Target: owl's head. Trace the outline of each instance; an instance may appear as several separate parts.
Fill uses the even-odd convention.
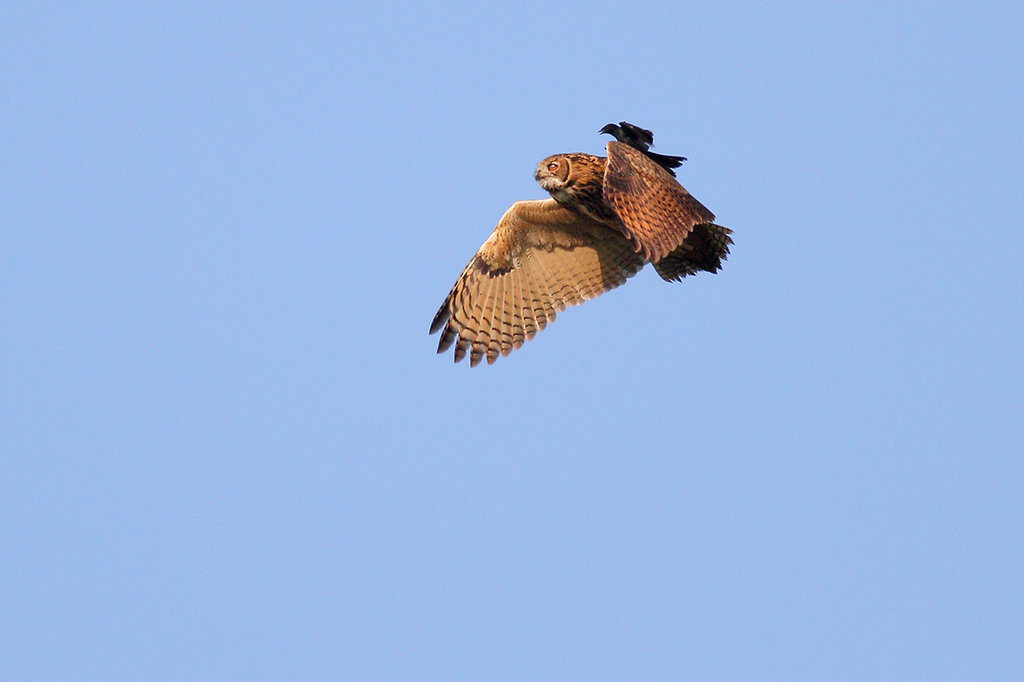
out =
[[[535,179],[543,189],[549,192],[557,191],[565,188],[571,171],[571,158],[566,155],[554,155],[546,158],[538,164],[535,174]]]
[[[551,193],[555,192],[572,191],[583,185],[596,184],[599,190],[603,179],[606,162],[605,158],[583,153],[564,153],[547,157],[539,164],[535,173],[535,178],[542,188]]]

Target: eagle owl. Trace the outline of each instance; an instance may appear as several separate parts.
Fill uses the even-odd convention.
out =
[[[679,184],[671,171],[683,158],[655,155],[647,149],[654,139],[650,132],[624,122],[601,129],[622,141],[607,142],[607,157],[578,153],[558,154],[542,160],[534,177],[551,199],[516,202],[505,212],[492,233],[465,268],[432,321],[430,333],[441,331],[438,354],[453,346],[456,363],[469,354],[472,367],[486,357],[488,364],[518,348],[554,319],[566,307],[582,303],[620,285],[650,262],[661,277],[670,282],[700,271],[717,272],[729,251],[731,229],[714,224],[715,216]]]

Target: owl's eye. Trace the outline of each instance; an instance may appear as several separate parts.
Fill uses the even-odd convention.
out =
[[[549,163],[548,167],[547,167],[549,171],[553,172],[558,168],[558,164],[556,163]]]

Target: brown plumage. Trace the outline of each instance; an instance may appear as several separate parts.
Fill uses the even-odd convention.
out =
[[[438,346],[439,354],[455,343],[455,360],[459,362],[469,351],[471,364],[475,367],[485,355],[489,363],[519,347],[541,330],[566,307],[579,304],[623,283],[643,267],[643,261],[629,242],[613,229],[564,208],[552,199],[535,201],[519,201],[508,209],[489,238],[466,267],[433,320],[430,331],[434,333],[444,327]]]
[[[567,306],[576,305],[618,286],[651,261],[662,279],[677,280],[701,270],[717,272],[732,242],[730,229],[713,224],[714,215],[698,202],[667,171],[638,150],[619,142],[607,143],[608,158],[579,153],[554,155],[540,162],[534,177],[553,199],[515,202],[506,212],[495,229],[464,270],[432,321],[430,333],[442,331],[438,346],[439,354],[454,345],[456,363],[469,354],[473,367],[486,357],[489,364],[529,340]]]

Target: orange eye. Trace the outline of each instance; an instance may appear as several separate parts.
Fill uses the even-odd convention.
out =
[[[558,164],[556,163],[550,163],[547,167],[549,171],[553,172],[558,168]]]

